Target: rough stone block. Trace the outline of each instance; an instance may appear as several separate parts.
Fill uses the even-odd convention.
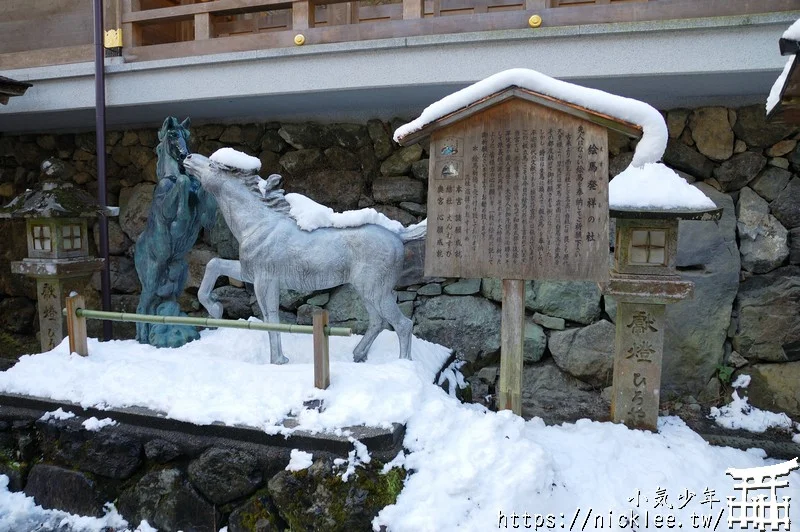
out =
[[[190,463],[188,470],[189,478],[194,487],[212,502],[219,505],[253,494],[263,484],[264,480],[255,457],[246,452],[235,449],[225,448],[212,448],[205,452],[198,458]]]
[[[500,345],[500,325],[501,317],[500,308],[485,299],[474,296],[450,296],[445,295],[427,299],[417,308],[414,334],[424,339],[444,345],[464,354],[466,360],[473,361],[499,351]]]
[[[44,508],[61,510],[71,513],[86,516],[102,516],[104,503],[103,498],[95,482],[83,473],[52,465],[38,464],[31,469],[24,491],[27,496],[33,497],[36,503]]]

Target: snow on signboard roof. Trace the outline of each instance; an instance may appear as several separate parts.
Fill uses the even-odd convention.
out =
[[[800,41],[800,19],[798,19],[783,33],[782,38],[796,41]]]
[[[597,113],[610,116],[620,121],[635,124],[642,128],[642,136],[637,145],[632,162],[627,170],[611,181],[609,188],[609,205],[612,209],[691,210],[714,209],[716,205],[698,189],[692,186],[671,169],[659,163],[667,146],[668,131],[661,113],[647,103],[558,80],[533,70],[518,68],[504,71],[479,81],[428,106],[417,119],[402,126],[395,131],[394,140],[398,142],[438,120],[470,106],[483,99],[512,87],[518,87],[588,109]]]
[[[598,113],[608,115],[619,120],[633,123],[642,127],[643,135],[637,147],[632,164],[640,166],[648,162],[657,162],[662,156],[667,144],[668,134],[665,122],[658,111],[644,102],[611,94],[595,89],[588,88],[552,78],[533,70],[517,68],[498,73],[443,98],[427,107],[417,119],[397,129],[394,135],[394,140],[399,142],[404,137],[421,129],[431,123],[441,118],[491,95],[515,86],[587,108]]]
[[[636,167],[632,165],[612,179],[609,185],[609,203],[611,209],[622,210],[707,210],[716,208],[716,204],[699,189],[691,185],[673,170],[660,163],[647,163],[640,167]]]
[[[771,113],[774,108],[780,101],[781,97],[786,81],[794,63],[796,56],[792,54],[787,61],[781,73],[772,86],[766,101],[766,110],[767,114]]]
[[[766,102],[766,111],[769,116],[775,108],[780,102],[787,79],[792,71],[792,67],[796,59],[796,54],[790,54],[788,59],[781,73],[772,86]],[[800,41],[800,19],[797,19],[782,35],[782,39],[793,41]],[[783,46],[780,47],[783,51]]]

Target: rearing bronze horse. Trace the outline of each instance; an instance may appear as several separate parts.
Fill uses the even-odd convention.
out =
[[[188,118],[181,123],[175,117],[167,117],[158,135],[160,142],[156,148],[158,185],[155,190],[146,228],[135,244],[135,265],[142,287],[137,313],[170,316],[176,316],[181,314],[177,300],[183,290],[188,274],[188,264],[185,257],[196,241],[201,227],[212,228],[216,218],[216,203],[213,196],[203,190],[197,178],[185,172],[182,161],[190,153],[187,145],[190,135]],[[137,323],[137,341],[160,347],[179,347],[188,342],[200,338],[197,330],[190,326]]]

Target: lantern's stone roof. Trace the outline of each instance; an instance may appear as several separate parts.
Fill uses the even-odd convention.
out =
[[[93,218],[98,216],[103,210],[97,201],[86,192],[75,187],[70,183],[44,182],[41,189],[26,191],[12,200],[8,205],[0,208],[0,218],[41,218],[54,217],[58,218],[71,217],[82,217]]]
[[[0,76],[0,104],[7,104],[10,97],[23,95],[28,88],[33,86],[29,83],[17,81],[6,77]]]

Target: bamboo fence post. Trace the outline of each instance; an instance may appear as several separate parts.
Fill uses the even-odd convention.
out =
[[[330,384],[329,349],[329,337],[325,329],[328,325],[329,317],[327,310],[319,310],[314,312],[313,317],[313,337],[314,359],[314,379],[315,387],[321,389],[327,389]]]
[[[82,295],[71,295],[66,299],[67,323],[70,352],[83,356],[87,356],[88,352],[86,318],[77,315],[77,310],[85,308],[85,301]]]

